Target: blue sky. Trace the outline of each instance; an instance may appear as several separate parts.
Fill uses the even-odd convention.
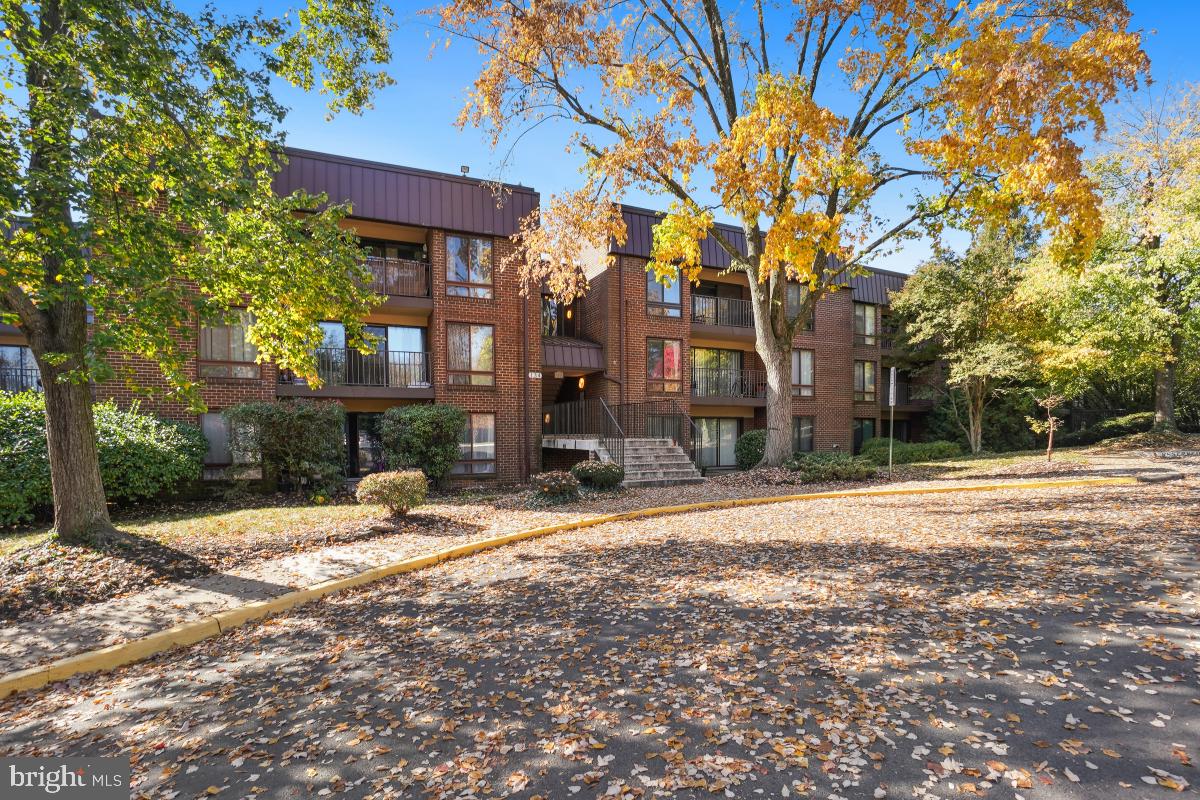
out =
[[[578,159],[564,152],[568,130],[546,125],[522,139],[510,164],[501,172],[501,153],[493,153],[484,133],[470,128],[460,131],[453,125],[478,64],[474,49],[465,43],[455,43],[448,51],[439,47],[430,58],[431,33],[427,21],[416,12],[434,0],[393,0],[400,26],[393,38],[393,60],[390,71],[397,83],[377,96],[375,108],[360,116],[342,115],[326,122],[322,98],[280,86],[279,96],[291,110],[284,125],[291,146],[456,173],[467,164],[473,177],[503,180],[535,187],[544,197],[579,184]],[[1200,59],[1196,58],[1197,33],[1200,29],[1200,3],[1193,0],[1130,0],[1135,26],[1146,34],[1145,47],[1151,58],[1153,79],[1160,84],[1200,80]],[[900,253],[872,262],[874,266],[909,272],[929,253],[928,243],[910,242]],[[899,216],[904,210],[904,195],[888,198],[877,210]],[[653,207],[664,207],[666,199],[637,195],[626,198],[629,203]],[[276,11],[271,2],[266,9]]]

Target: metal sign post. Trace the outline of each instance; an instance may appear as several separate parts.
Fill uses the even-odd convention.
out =
[[[889,456],[888,467],[889,481],[892,477],[893,467],[894,425],[894,415],[896,403],[896,383],[897,371],[895,366],[890,366],[890,373],[889,401],[890,413],[889,440]]]

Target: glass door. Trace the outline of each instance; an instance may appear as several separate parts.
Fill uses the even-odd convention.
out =
[[[736,466],[735,446],[741,422],[735,418],[696,418],[695,421],[700,430],[701,440],[699,450],[699,459],[701,467],[731,467]]]
[[[430,383],[426,351],[427,349],[426,328],[411,326],[388,326],[387,333],[388,386],[411,388],[417,387],[422,388],[428,387]]]

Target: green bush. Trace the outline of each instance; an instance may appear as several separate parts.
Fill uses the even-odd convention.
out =
[[[1044,415],[1026,392],[1013,392],[998,396],[989,403],[984,416],[982,434],[982,449],[989,452],[1002,452],[1034,449],[1038,442],[1029,428],[1026,420],[1028,416]],[[954,398],[957,402],[958,416],[956,418],[950,394],[943,394],[927,416],[923,438],[927,441],[949,441],[958,443],[966,453],[969,448],[966,434],[958,424],[959,419],[966,425],[965,398],[959,390],[953,390]],[[883,427],[886,431],[886,420]]]
[[[621,465],[611,462],[605,462],[590,460],[577,463],[570,470],[571,474],[581,483],[602,490],[613,490],[621,484],[625,476],[625,471]]]
[[[139,413],[138,407],[123,411],[110,401],[93,406],[101,475],[109,501],[128,501],[150,498],[175,491],[186,482],[200,478],[207,442],[196,426],[162,420]],[[51,482],[46,443],[44,398],[40,394],[29,392],[15,395],[0,393],[0,526],[32,520],[36,512],[52,505]]]
[[[1091,427],[1079,431],[1056,434],[1054,443],[1061,446],[1075,446],[1091,444],[1104,440],[1121,436],[1149,431],[1154,425],[1154,413],[1149,411],[1135,413],[1104,420]]]
[[[735,459],[737,467],[742,470],[747,470],[751,469],[761,462],[765,452],[766,438],[766,429],[757,429],[746,432],[738,438],[735,444]]]
[[[533,476],[532,483],[536,489],[540,500],[548,504],[556,504],[569,502],[578,498],[579,494],[579,482],[571,473],[563,471],[548,471]]]
[[[802,482],[811,483],[866,480],[875,477],[877,470],[876,464],[870,459],[860,456],[855,456],[844,453],[812,452],[810,453],[797,453],[785,462],[784,467],[797,473]]]
[[[457,406],[445,404],[425,404],[392,407],[385,412],[380,423],[380,434],[384,456],[389,467],[394,468],[419,468],[436,486],[444,487],[452,469],[459,459],[459,445],[467,420],[465,412]]]
[[[893,442],[893,464],[904,464],[954,458],[963,455],[963,447],[955,442],[943,441],[919,442],[915,443],[897,441]],[[889,438],[874,438],[863,442],[860,455],[870,459],[880,465],[887,465]]]
[[[364,477],[359,481],[356,491],[356,498],[360,503],[385,505],[395,514],[402,515],[424,503],[427,495],[428,480],[421,470],[404,470],[373,473]]]
[[[281,484],[315,499],[327,498],[341,488],[345,479],[345,411],[339,403],[307,400],[250,402],[231,407],[224,412],[232,432],[232,446],[235,452],[256,454],[260,459],[265,476],[279,479]]]

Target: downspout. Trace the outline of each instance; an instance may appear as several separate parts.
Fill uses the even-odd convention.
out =
[[[618,257],[616,262],[618,291],[618,329],[620,374],[619,389],[619,404],[625,404],[625,394],[626,363],[625,352],[625,305],[624,292],[623,265]]]
[[[529,436],[529,348],[529,333],[528,318],[529,298],[527,292],[522,301],[522,333],[521,337],[522,347],[522,412],[521,416],[522,446],[522,480],[527,480],[530,474],[531,442]]]

